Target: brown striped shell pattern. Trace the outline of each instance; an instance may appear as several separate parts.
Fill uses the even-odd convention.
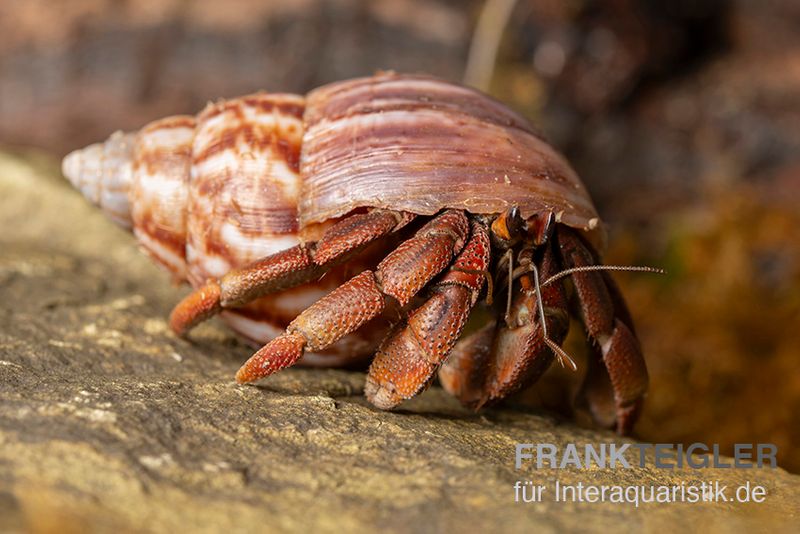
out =
[[[308,95],[260,93],[212,103],[196,116],[174,116],[149,123],[136,133],[114,133],[107,141],[70,153],[63,161],[63,174],[116,222],[132,230],[142,249],[180,281],[187,281],[195,288],[264,257],[319,238],[333,224],[352,214],[374,209],[413,214],[426,220],[447,209],[490,219],[513,210],[523,221],[547,213],[558,225],[575,229],[594,250],[602,248],[603,230],[587,192],[570,165],[518,114],[482,93],[427,76],[380,73],[374,76],[334,83],[311,91]],[[397,240],[385,239],[370,246],[365,253],[330,270],[325,276],[222,311],[222,319],[237,332],[260,345],[280,335],[295,316],[397,247]],[[389,318],[376,318],[365,328],[352,332],[328,347],[306,351],[301,362],[334,366],[373,353],[387,332]]]

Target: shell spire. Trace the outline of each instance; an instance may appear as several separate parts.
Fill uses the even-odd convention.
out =
[[[170,116],[148,123],[136,133],[115,133],[107,140],[68,154],[62,165],[62,172],[86,198],[103,209],[114,221],[132,230],[141,249],[178,281],[185,281],[197,287],[234,269],[300,243],[297,207],[302,180],[299,166],[304,127],[305,98],[300,95],[261,92],[209,104],[200,114]],[[221,318],[244,337],[262,344],[277,336],[298,313],[348,279],[351,265],[329,271],[324,280],[315,281],[259,299],[241,308],[227,310]],[[340,363],[374,351],[385,333],[379,327],[342,339],[337,347],[322,353],[307,353],[306,362],[329,364],[339,359]]]
[[[70,181],[89,200],[103,209],[111,219],[126,228],[131,228],[132,224],[130,203],[128,194],[131,186],[133,151],[136,134],[117,131],[104,142],[93,144],[85,148],[73,151],[64,158],[62,165],[62,172]]]

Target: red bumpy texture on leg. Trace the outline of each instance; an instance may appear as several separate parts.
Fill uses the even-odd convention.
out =
[[[455,255],[464,247],[469,231],[469,223],[463,212],[458,210],[447,210],[423,226],[414,237],[402,243],[378,265],[376,276],[384,293],[394,297],[403,307],[436,275],[449,265]]]
[[[592,357],[581,394],[588,404],[594,418],[600,423],[615,425],[618,433],[623,434],[629,433],[639,414],[648,385],[648,375],[639,342],[634,333],[630,316],[619,291],[606,272],[584,272],[571,275],[584,324],[593,344]],[[572,230],[560,226],[557,237],[564,265],[568,268],[598,264],[595,255],[588,244]],[[601,399],[608,397],[609,385],[613,395],[614,403],[613,412],[609,413],[607,403]]]
[[[438,273],[446,267],[463,246],[468,232],[468,221],[462,211],[449,210],[442,213],[420,229],[415,236],[402,244],[380,263],[376,272],[364,271],[321,299],[303,312],[287,326],[287,331],[266,345],[247,361],[237,374],[238,382],[248,382],[262,378],[296,362],[306,350],[322,350],[360,327],[383,311],[387,294],[405,304]]]
[[[243,305],[267,294],[287,289],[318,278],[331,268],[347,259],[370,243],[402,227],[414,218],[412,214],[382,210],[373,210],[366,213],[354,214],[342,220],[327,230],[319,242],[298,245],[271,255],[240,269],[232,270],[219,280],[211,280],[185,298],[173,309],[170,319],[170,326],[177,335],[183,336],[196,325],[225,309]]]
[[[294,364],[302,355],[305,349],[320,350],[332,344],[349,333],[354,331],[381,312],[384,306],[384,297],[375,283],[373,271],[364,271],[315,303],[304,311],[288,325],[286,332],[274,339],[257,352],[241,367],[236,376],[237,381],[241,383],[248,382],[267,376],[279,370]]]
[[[406,324],[392,332],[380,347],[370,368],[364,392],[370,402],[382,409],[389,409],[412,397],[427,387],[438,369],[454,347],[467,321],[469,314],[483,287],[490,258],[490,246],[487,228],[481,223],[472,221],[470,239],[449,270],[431,289],[432,295],[427,301],[410,314]]]
[[[174,308],[170,316],[169,323],[172,330],[181,336],[202,322],[221,312],[220,297],[221,289],[218,283],[214,280],[212,280],[198,290],[194,291],[182,300],[180,304]]]

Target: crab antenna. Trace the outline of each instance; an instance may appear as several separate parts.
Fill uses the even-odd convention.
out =
[[[577,371],[577,366],[574,360],[559,346],[549,338],[546,321],[543,302],[541,295],[541,288],[539,280],[539,273],[535,263],[531,262],[530,269],[534,276],[535,293],[539,317],[540,316],[543,339],[546,345],[554,352],[562,367],[570,367],[573,371]]]
[[[509,322],[510,312],[512,304],[512,295],[513,273],[513,253],[511,249],[508,249],[507,256],[509,265],[507,295],[507,304],[505,316],[505,321],[507,325]]]
[[[609,265],[592,265],[588,266],[582,266],[570,268],[560,271],[543,282],[542,287],[546,286],[573,273],[599,271],[616,271],[645,272],[659,274],[666,274],[665,270],[658,268],[646,266],[631,266]]]

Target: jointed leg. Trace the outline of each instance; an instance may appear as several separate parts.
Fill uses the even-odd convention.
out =
[[[571,276],[585,327],[590,338],[596,346],[591,356],[602,360],[608,379],[597,372],[597,361],[590,362],[582,394],[589,403],[595,417],[602,419],[602,391],[611,387],[613,393],[616,430],[622,434],[629,432],[640,411],[648,384],[647,371],[638,341],[633,331],[630,317],[617,288],[604,272],[574,272]],[[596,259],[588,245],[574,231],[564,228],[559,228],[558,241],[564,265],[568,268],[596,265]]]
[[[449,270],[431,289],[432,296],[410,314],[406,324],[392,332],[379,349],[370,367],[365,390],[366,397],[377,407],[388,409],[415,395],[427,386],[456,343],[485,282],[490,258],[490,247],[488,231],[483,223],[472,221],[470,239]]]
[[[553,359],[552,344],[560,345],[566,336],[569,326],[566,295],[562,283],[554,284],[540,288],[547,330],[547,338],[539,314],[536,293],[535,272],[527,272],[520,277],[521,292],[515,297],[508,323],[500,326],[495,335],[481,399],[477,407],[503,398],[538,379],[550,365]],[[540,277],[546,278],[557,272],[561,268],[550,244],[544,250],[538,273]],[[534,261],[531,249],[525,249],[520,255],[520,263],[524,265]]]
[[[475,410],[483,398],[484,383],[491,356],[492,347],[497,327],[497,321],[490,321],[478,330],[464,337],[456,344],[448,358],[438,371],[438,378],[443,388],[458,399],[465,406]]]
[[[243,268],[231,271],[218,280],[211,280],[185,298],[173,309],[170,319],[170,326],[177,334],[183,336],[196,325],[225,309],[243,305],[264,295],[293,287],[320,277],[326,271],[345,260],[375,240],[399,229],[413,219],[413,214],[383,210],[372,210],[365,213],[351,215],[329,228],[318,242],[302,244],[271,255]]]
[[[374,272],[366,271],[353,278],[308,308],[289,324],[285,332],[266,345],[245,363],[237,374],[237,382],[248,382],[259,379],[296,362],[306,350],[322,350],[377,316],[384,309],[386,296],[391,296],[404,306],[435,276],[444,269],[463,248],[469,231],[467,218],[462,211],[447,210],[432,220],[385,258]]]

